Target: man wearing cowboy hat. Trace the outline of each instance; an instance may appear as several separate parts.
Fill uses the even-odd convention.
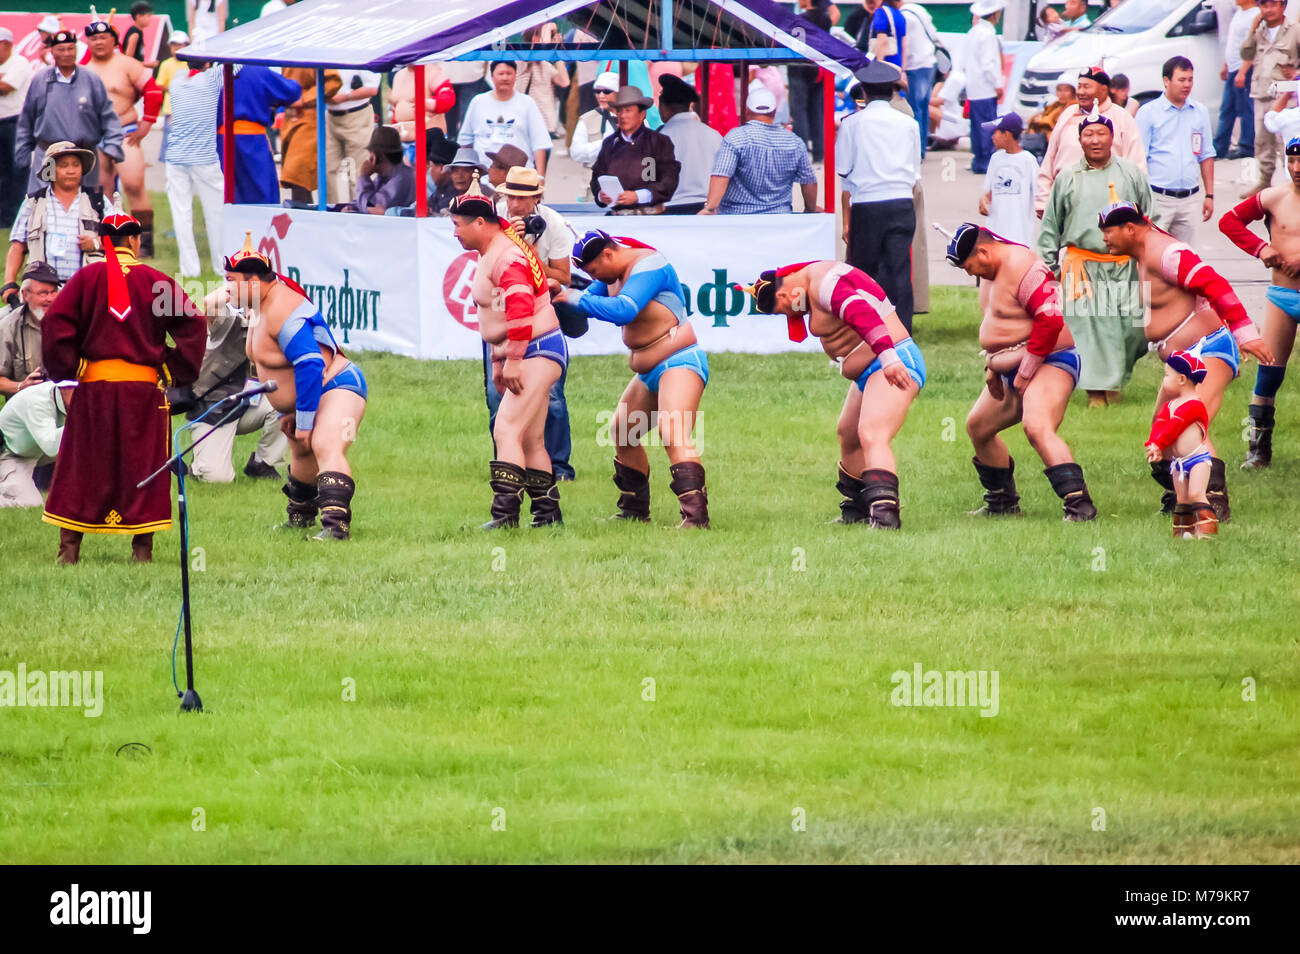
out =
[[[1006,5],[1006,0],[976,0],[969,9],[975,21],[968,33],[964,49],[965,72],[967,79],[967,99],[970,109],[970,134],[973,156],[970,170],[980,175],[985,173],[993,151],[990,134],[983,130],[983,124],[997,120],[997,106],[1002,94],[1002,53],[995,27]]]
[[[487,179],[493,190],[498,189],[505,181],[510,170],[516,167],[529,165],[527,154],[521,149],[509,143],[500,147],[495,151],[486,153],[484,157],[488,160]]]
[[[448,175],[455,195],[462,195],[466,193],[475,179],[475,173],[479,178],[479,186],[489,200],[493,200],[495,191],[486,180],[488,169],[473,147],[460,147],[447,167]]]
[[[619,87],[618,73],[604,72],[597,76],[592,85],[597,107],[584,113],[578,119],[569,148],[570,158],[588,168],[594,163],[604,139],[617,129],[617,119],[610,106]]]
[[[405,164],[402,143],[398,130],[391,126],[377,126],[371,135],[368,147],[369,155],[360,168],[355,206],[357,211],[383,216],[387,208],[411,205],[415,198],[415,171]]]
[[[611,105],[617,117],[618,130],[604,140],[592,168],[590,187],[598,205],[611,208],[615,214],[659,214],[676,190],[681,169],[670,138],[645,126],[646,113],[653,101],[636,87],[628,85],[620,88]],[[611,175],[619,181],[622,189],[612,196],[601,189],[600,178]]]
[[[540,202],[545,188],[542,178],[534,169],[518,166],[509,170],[506,179],[496,191],[498,212],[535,252],[548,279],[566,287],[570,282],[570,252],[573,233],[560,213]],[[571,434],[565,392],[566,371],[562,370],[560,377],[551,388],[543,440],[557,481],[574,479],[574,470],[569,460],[571,453]],[[485,389],[491,432],[503,394],[492,381],[490,349],[484,344]],[[569,318],[573,315],[585,331],[587,320],[570,305],[561,303],[553,305],[565,333],[575,337]]]
[[[123,158],[123,128],[103,82],[91,69],[82,69],[77,64],[77,37],[72,31],[60,30],[46,38],[55,65],[39,71],[32,81],[20,112],[15,147],[15,160],[19,165],[30,157],[28,194],[38,189],[44,184],[38,178],[47,149],[54,143],[72,143],[81,149],[98,150],[117,161]],[[99,186],[99,177],[88,168],[86,186]]]
[[[69,142],[52,143],[43,159],[38,175],[46,187],[24,198],[10,234],[11,242],[5,265],[5,285],[0,290],[0,298],[7,298],[17,290],[16,279],[26,258],[33,262],[49,262],[63,281],[68,281],[85,263],[102,259],[98,238],[98,227],[104,213],[103,194],[82,184],[85,176],[95,165],[95,152],[79,148]]]

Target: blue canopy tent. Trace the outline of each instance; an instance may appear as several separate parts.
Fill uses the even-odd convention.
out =
[[[705,62],[766,61],[809,61],[839,77],[849,76],[867,63],[863,54],[770,0],[492,0],[304,0],[281,11],[215,35],[180,52],[181,59],[224,63],[225,115],[222,120],[227,204],[234,199],[234,63],[316,68],[317,116],[325,115],[323,70],[327,67],[387,71],[409,65],[415,68],[416,169],[425,168],[424,63],[448,60],[663,60]],[[522,31],[566,15],[597,41],[528,46],[514,41]],[[834,210],[833,139],[833,83],[827,82],[827,138],[826,210]],[[325,123],[317,122],[319,208],[324,209],[326,192]],[[417,217],[425,216],[427,199],[423,188],[417,190]]]

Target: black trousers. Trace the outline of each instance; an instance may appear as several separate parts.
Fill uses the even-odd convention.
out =
[[[822,81],[816,69],[798,66],[789,68],[789,108],[794,132],[804,143],[811,143],[812,158],[814,162],[824,161],[824,105]]]
[[[851,206],[850,221],[850,240],[847,252],[848,263],[866,273],[882,287],[894,307],[901,322],[910,334],[913,314],[913,292],[911,282],[911,246],[916,227],[915,209],[911,198],[878,202],[856,203]]]
[[[15,148],[18,116],[0,120],[0,222],[5,227],[12,225],[23,197],[26,193],[27,179],[27,169],[19,170],[15,155]],[[20,171],[24,174],[20,182],[18,177]]]
[[[445,116],[447,138],[453,141],[457,138],[462,122],[470,101],[474,96],[492,89],[486,80],[481,79],[470,83],[462,84],[451,84],[455,95],[455,103]]]
[[[706,206],[704,201],[698,202],[685,203],[674,205],[669,205],[665,207],[665,214],[672,215],[696,215]]]

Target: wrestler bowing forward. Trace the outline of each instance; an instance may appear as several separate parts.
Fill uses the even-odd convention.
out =
[[[255,250],[248,232],[244,249],[224,261],[231,305],[246,310],[250,317],[246,348],[256,379],[277,384],[277,389],[267,395],[273,407],[284,415],[280,424],[290,443],[290,466],[283,492],[289,497],[287,527],[311,528],[319,511],[322,529],[316,540],[348,540],[355,483],[346,457],[366,410],[368,388],[361,370],[343,354],[323,317],[299,285],[274,271],[268,257]]]
[[[1195,387],[1212,426],[1228,384],[1238,375],[1243,351],[1257,358],[1263,366],[1273,364],[1273,352],[1262,338],[1229,283],[1188,246],[1152,224],[1131,202],[1114,202],[1099,213],[1099,223],[1106,245],[1114,252],[1131,256],[1136,261],[1140,279],[1150,289],[1144,335],[1162,361],[1178,350],[1195,354],[1205,363],[1205,378]],[[1221,523],[1229,520],[1231,514],[1226,482],[1226,470],[1207,432],[1204,440],[1212,460],[1206,496]],[[1151,463],[1151,476],[1163,488],[1162,513],[1173,514],[1177,499],[1169,464],[1170,453],[1167,449],[1161,459]],[[1155,403],[1157,411],[1174,397],[1163,382]]]
[[[864,272],[838,261],[804,262],[764,272],[748,290],[760,312],[786,314],[791,341],[804,341],[810,329],[841,374],[851,381],[837,427],[841,451],[837,489],[844,495],[839,523],[866,523],[877,530],[901,528],[899,482],[891,442],[904,422],[912,402],[926,382],[926,367],[919,348],[909,335],[881,287]]]
[[[674,268],[660,252],[637,241],[595,230],[587,232],[573,247],[573,263],[596,280],[579,294],[559,288],[555,301],[567,301],[587,315],[622,327],[623,343],[630,349],[629,365],[635,375],[624,390],[609,429],[616,447],[614,482],[620,491],[615,519],[650,521],[649,463],[633,414],[645,421],[656,421],[670,464],[670,489],[678,496],[683,527],[709,527],[705,472],[692,438],[696,415],[709,375],[708,361],[685,317],[685,296]]]
[[[476,173],[468,191],[452,200],[449,208],[457,239],[464,248],[480,254],[471,287],[480,333],[491,349],[493,384],[503,394],[493,429],[498,458],[490,462],[491,518],[482,529],[517,526],[525,491],[531,499],[532,527],[562,523],[558,489],[544,438],[550,390],[569,363],[567,345],[551,302],[545,271],[535,252],[496,212],[481,190]]]
[[[945,254],[949,263],[991,284],[991,293],[979,329],[979,342],[986,355],[986,385],[967,417],[967,431],[976,453],[972,461],[984,491],[985,505],[971,514],[988,516],[1020,514],[1019,499],[1014,479],[1014,462],[999,433],[1021,422],[1026,438],[1045,464],[1045,474],[1063,504],[1064,520],[1071,522],[1091,521],[1097,517],[1081,468],[1057,432],[1081,371],[1081,360],[1064,320],[1059,282],[1034,251],[970,223],[963,223],[953,235]]]

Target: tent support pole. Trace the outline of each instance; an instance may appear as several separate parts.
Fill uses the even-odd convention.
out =
[[[834,214],[836,207],[835,172],[835,75],[824,68],[821,72],[823,83],[823,120],[824,154],[823,170],[824,184],[824,211]]]
[[[325,211],[327,207],[327,184],[328,172],[326,164],[326,150],[327,118],[325,100],[325,71],[322,66],[315,69],[315,82],[317,150],[317,188],[318,194],[317,207],[319,211]]]
[[[234,64],[226,63],[223,67],[223,106],[222,131],[224,166],[224,203],[235,204],[235,178],[234,97]]]
[[[424,65],[415,65],[413,70],[416,91],[415,100],[415,142],[416,218],[423,218],[427,216],[427,207],[428,197],[425,185],[427,173],[426,136],[426,69]]]

